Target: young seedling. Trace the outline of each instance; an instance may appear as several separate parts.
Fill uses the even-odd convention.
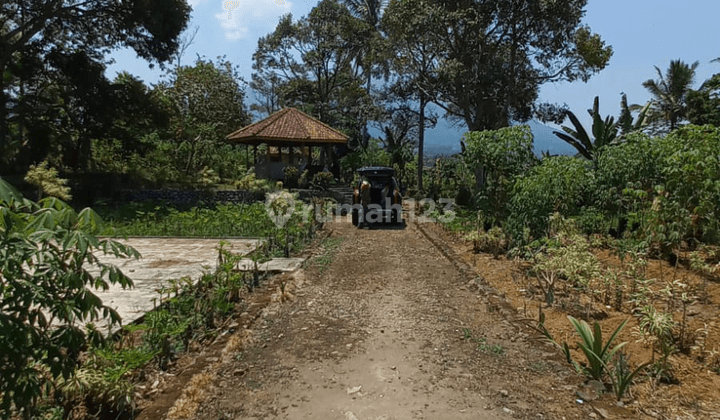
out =
[[[628,364],[628,357],[624,352],[620,352],[613,361],[613,365],[614,369],[609,369],[607,365],[604,365],[612,384],[613,391],[618,401],[620,401],[628,390],[634,379],[638,374],[643,372],[647,366],[651,364],[650,362],[645,363],[632,370],[630,368]]]
[[[612,345],[617,336],[626,325],[628,320],[623,321],[610,336],[607,342],[603,343],[602,331],[599,323],[595,321],[592,331],[588,324],[582,320],[578,320],[571,316],[567,316],[576,331],[582,340],[578,345],[585,355],[587,359],[588,365],[585,369],[586,374],[596,380],[600,381],[607,365],[616,353],[628,343],[626,342],[621,343],[611,348]]]

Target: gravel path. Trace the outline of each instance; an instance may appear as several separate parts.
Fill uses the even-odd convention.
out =
[[[198,384],[202,387],[200,403],[171,411],[171,418],[244,419],[374,419],[422,419],[587,418],[588,409],[574,406],[573,391],[576,378],[550,348],[526,340],[528,336],[501,316],[501,309],[471,277],[433,244],[417,225],[411,224],[404,229],[356,229],[347,222],[328,225],[332,232],[330,238],[342,242],[328,265],[316,264],[283,280],[285,295],[280,290],[259,319],[240,332],[244,344],[233,346]],[[185,389],[185,396],[200,395],[197,390]]]

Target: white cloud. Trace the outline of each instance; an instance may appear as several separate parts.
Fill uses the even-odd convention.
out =
[[[202,4],[207,2],[209,0],[188,0],[188,4],[193,7],[194,10],[196,10],[198,6]]]
[[[279,17],[291,11],[292,3],[287,0],[213,0],[219,2],[222,12],[216,14],[215,17],[223,30],[227,39],[232,40],[242,39],[247,37],[251,28],[262,29],[261,33],[274,29],[278,21]]]

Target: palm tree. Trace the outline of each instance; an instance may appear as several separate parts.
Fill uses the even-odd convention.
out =
[[[366,87],[369,96],[370,94],[372,75],[372,67],[376,62],[377,58],[375,49],[377,44],[376,40],[380,37],[380,32],[379,28],[383,11],[387,3],[387,0],[342,0],[352,15],[366,24],[371,28],[371,32],[366,44],[358,54],[356,61],[365,74],[367,86]],[[363,146],[366,147],[369,136],[367,130],[367,120],[363,128],[362,139]]]
[[[664,76],[659,68],[655,66],[656,71],[659,77],[658,80],[649,79],[641,84],[653,95],[652,118],[656,120],[661,119],[670,124],[671,131],[677,128],[678,122],[685,118],[687,114],[687,95],[690,91],[694,80],[695,71],[699,64],[697,61],[690,65],[687,64],[678,59],[672,61]]]

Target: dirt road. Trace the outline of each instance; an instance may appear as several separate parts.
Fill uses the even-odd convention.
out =
[[[330,261],[326,256],[317,256],[305,271],[283,280],[285,295],[279,292],[257,320],[238,333],[244,343],[227,352],[203,379],[195,381],[196,390],[186,389],[184,399],[195,399],[198,404],[178,404],[171,411],[170,418],[242,419],[388,419],[500,419],[507,418],[550,419],[598,417],[587,405],[579,405],[574,394],[580,381],[550,348],[530,341],[524,332],[501,317],[502,306],[493,303],[491,292],[475,285],[476,277],[447,257],[436,236],[433,242],[414,223],[403,229],[357,230],[347,222],[327,226],[332,231],[326,242],[339,244]]]

